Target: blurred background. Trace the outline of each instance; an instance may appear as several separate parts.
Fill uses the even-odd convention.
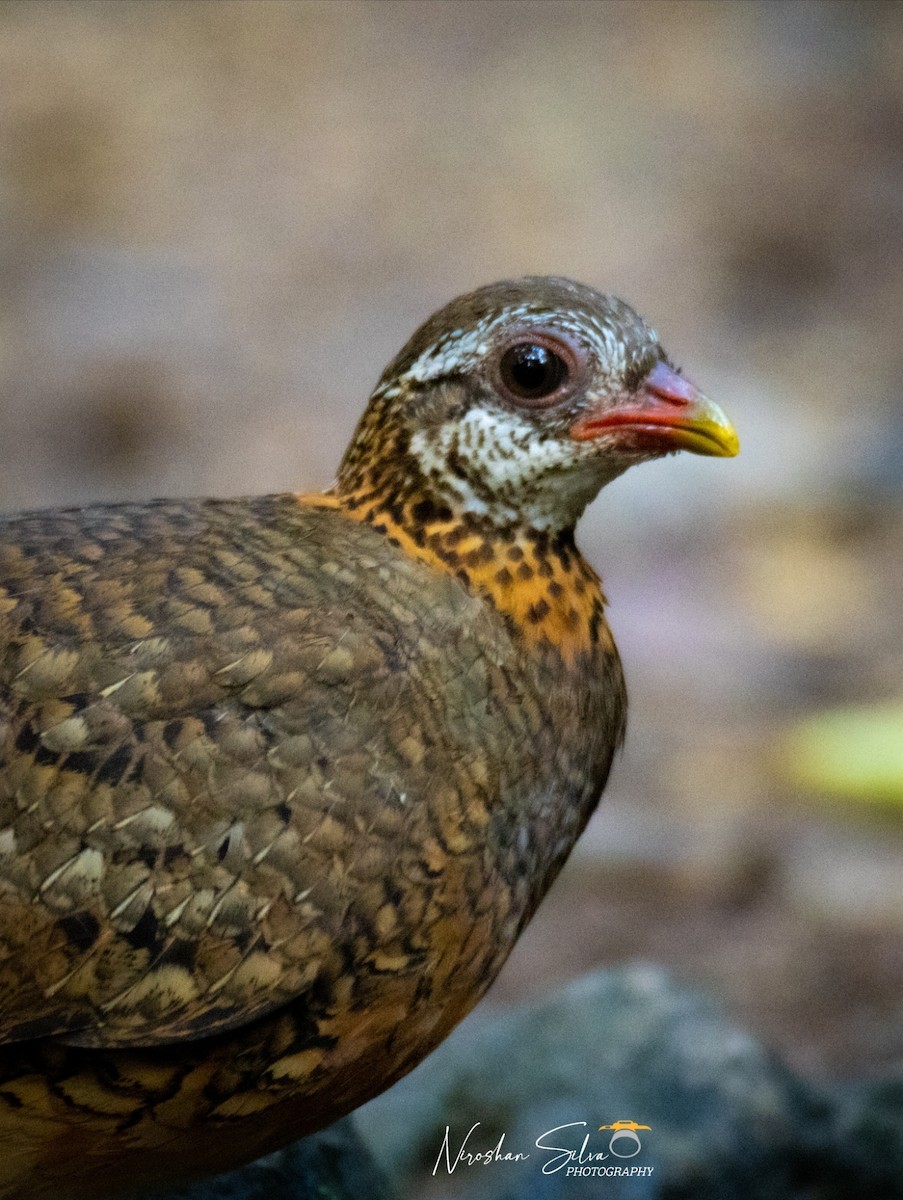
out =
[[[632,696],[629,738],[600,811],[486,1003],[503,1007],[599,965],[651,960],[720,997],[732,1017],[812,1079],[866,1078],[903,1059],[903,12],[894,2],[383,2],[4,2],[0,11],[0,499],[3,509],[136,497],[313,489],[328,484],[365,399],[385,363],[433,308],[474,285],[523,273],[562,273],[624,296],[654,324],[670,353],[733,417],[743,448],[737,461],[675,457],[632,473],[603,493],[582,524],[582,547],[603,575]]]

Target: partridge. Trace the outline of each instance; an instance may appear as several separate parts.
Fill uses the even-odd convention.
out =
[[[575,547],[574,523],[601,487],[631,465],[678,450],[733,456],[738,441],[726,417],[669,363],[654,333],[625,303],[564,279],[530,278],[488,286],[454,301],[427,321],[381,376],[330,490],[232,500],[173,500],[27,513],[2,519],[0,557],[0,1197],[100,1197],[190,1179],[238,1165],[330,1123],[387,1087],[429,1053],[490,985],[596,806],[624,728],[625,690],[597,576]]]

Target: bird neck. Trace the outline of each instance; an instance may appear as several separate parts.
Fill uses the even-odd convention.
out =
[[[410,556],[458,578],[467,589],[487,599],[504,616],[515,635],[534,645],[544,643],[554,648],[571,664],[595,653],[597,649],[615,649],[604,616],[605,600],[598,577],[576,548],[572,528],[553,534],[524,525],[497,526],[483,516],[455,511],[446,504],[406,490],[404,500],[392,489],[343,490],[341,482],[325,493],[299,496],[301,503],[340,510],[348,518],[371,526]]]

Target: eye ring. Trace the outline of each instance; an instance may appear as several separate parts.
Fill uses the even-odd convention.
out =
[[[582,374],[585,363],[585,354],[567,341],[542,330],[524,329],[506,342],[496,360],[494,381],[496,389],[509,403],[521,408],[542,409],[555,406],[571,395]]]

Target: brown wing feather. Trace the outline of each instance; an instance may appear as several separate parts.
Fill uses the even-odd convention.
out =
[[[29,516],[5,524],[0,538],[0,1041],[54,1034],[85,1045],[143,1045],[199,1036],[243,1024],[298,995],[318,978],[340,976],[343,957],[392,940],[368,927],[384,907],[392,871],[404,846],[429,842],[427,795],[454,763],[464,775],[485,732],[455,714],[485,711],[486,680],[499,630],[453,580],[442,580],[401,556],[388,567],[368,557],[378,536],[329,512],[303,510],[291,496],[240,502],[161,503]],[[417,949],[399,949],[400,969],[417,967]],[[435,636],[435,654],[422,641],[427,625]],[[486,655],[476,661],[473,634],[477,633]]]

